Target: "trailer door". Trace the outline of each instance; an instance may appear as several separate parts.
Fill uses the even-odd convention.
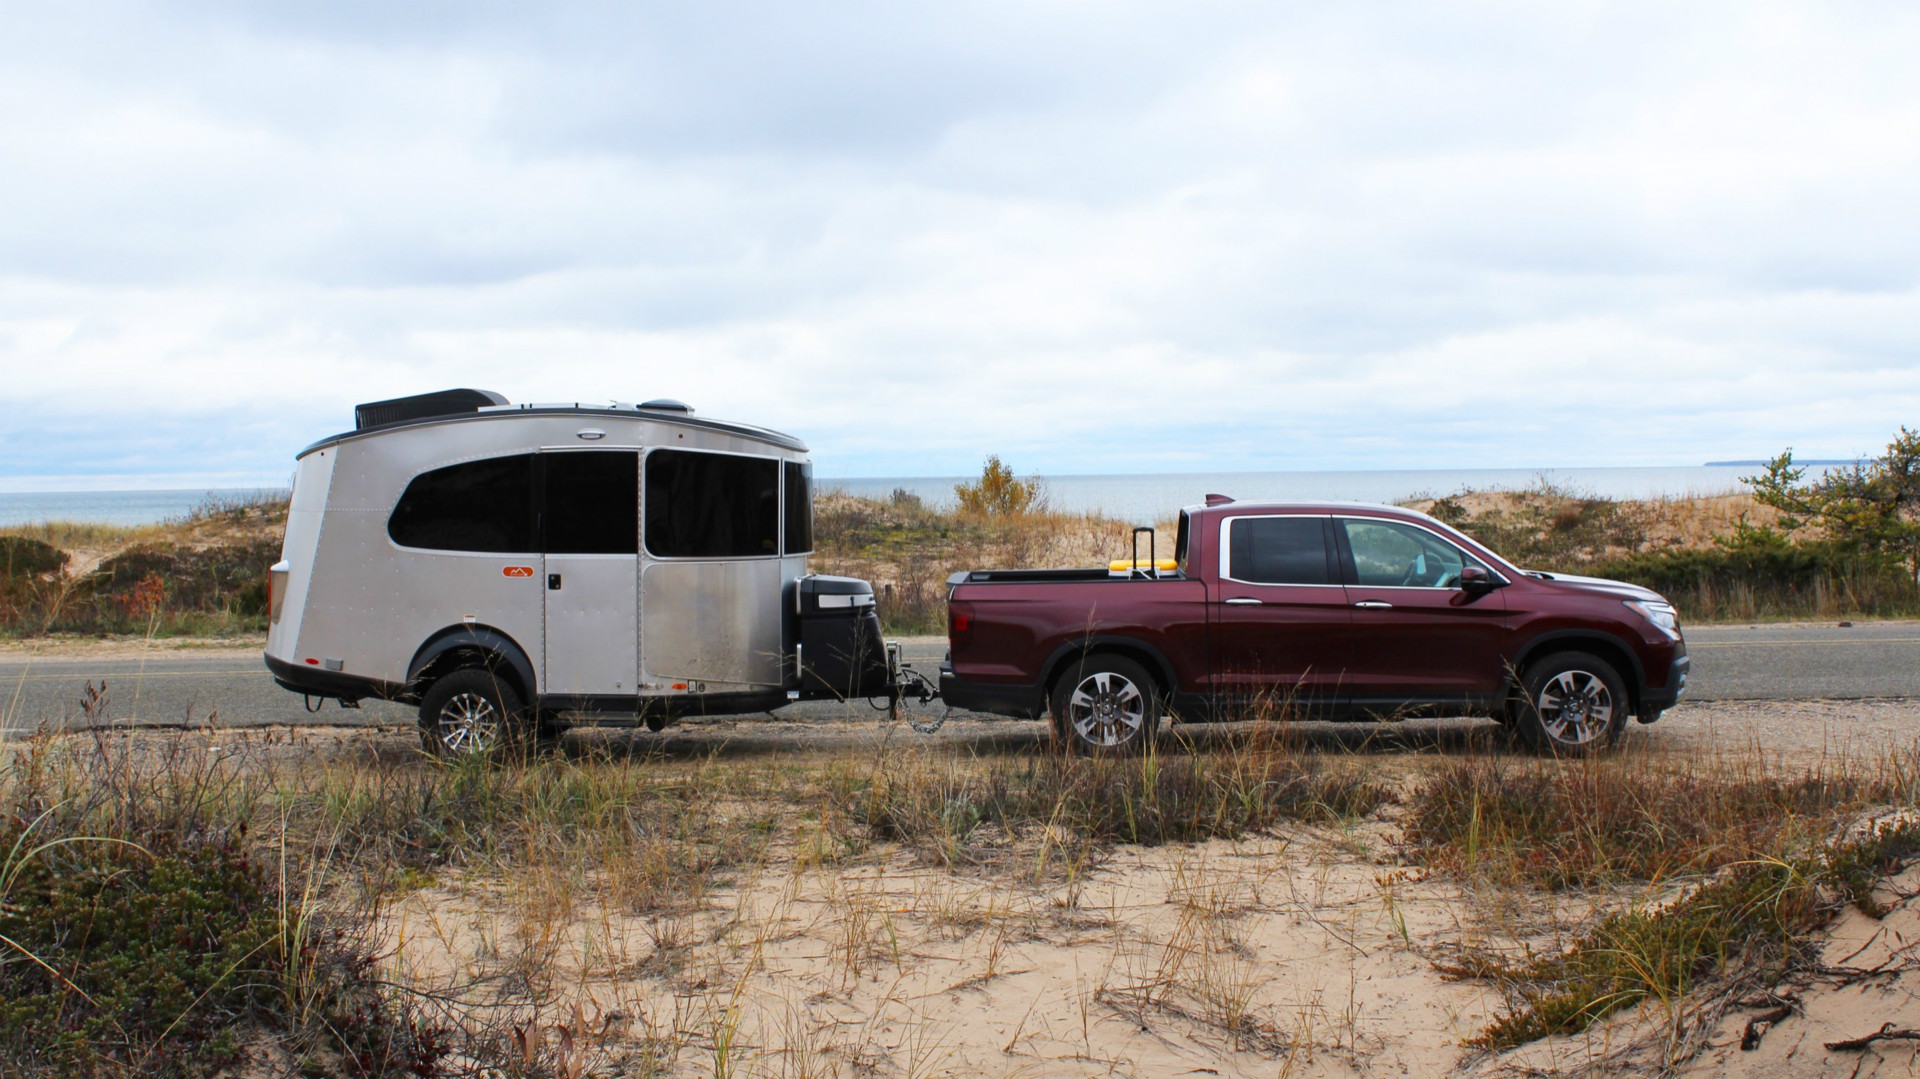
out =
[[[540,524],[544,553],[546,647],[543,685],[547,694],[575,696],[631,696],[637,692],[638,654],[638,545],[639,451],[611,449],[554,451],[541,453]]]
[[[777,687],[783,684],[784,626],[780,499],[781,461],[766,456],[657,448],[647,454],[645,473],[645,567],[642,581],[644,676],[647,682],[694,692],[727,692]]]

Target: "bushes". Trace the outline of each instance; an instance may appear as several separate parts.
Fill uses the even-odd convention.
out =
[[[70,560],[67,553],[42,540],[30,537],[11,535],[0,535],[0,580],[11,582],[29,578],[56,574],[63,570]]]
[[[1898,561],[1884,552],[1860,551],[1829,542],[1791,544],[1769,529],[1743,528],[1734,539],[1707,549],[1681,549],[1603,560],[1578,567],[1579,572],[1641,584],[1668,596],[1690,620],[1730,620],[1778,617],[1825,617],[1857,612],[1886,616],[1920,613],[1920,589]]]
[[[0,578],[0,627],[32,632],[141,633],[153,628],[163,632],[224,632],[259,628],[266,613],[266,570],[280,555],[278,535],[203,546],[161,542],[140,543],[105,560],[92,572],[79,577],[65,575],[66,554],[38,541],[16,536],[0,537],[0,568],[9,550],[24,552],[19,563],[51,567],[37,573]],[[39,547],[59,555],[57,561],[46,556]]]
[[[249,854],[243,827],[211,834],[149,833],[137,843],[117,837],[73,834],[56,809],[30,821],[0,818],[0,851],[8,852],[0,876],[0,1048],[0,1071],[16,1076],[140,1075],[194,1077],[221,1075],[269,1043],[276,1052],[323,1050],[351,1063],[350,1074],[428,1075],[439,1055],[433,1038],[402,1017],[377,990],[371,953],[342,932],[322,935],[285,908],[275,882]]]
[[[836,810],[865,829],[866,838],[904,842],[946,866],[990,858],[993,845],[983,838],[989,830],[1001,839],[1035,832],[1057,847],[1064,842],[1083,848],[1121,844],[1155,845],[1237,837],[1273,827],[1283,820],[1326,821],[1363,817],[1393,799],[1389,787],[1355,769],[1329,767],[1318,757],[1293,753],[1278,745],[1262,742],[1220,754],[1194,753],[1087,759],[1057,755],[979,768],[925,758],[891,756],[867,768],[841,769],[831,792]]]

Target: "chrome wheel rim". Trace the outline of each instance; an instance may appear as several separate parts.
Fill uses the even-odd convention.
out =
[[[1613,697],[1605,681],[1591,671],[1575,670],[1557,674],[1540,689],[1536,702],[1536,708],[1547,733],[1557,741],[1570,745],[1588,744],[1604,736],[1611,726],[1615,708]]]
[[[498,743],[503,719],[495,704],[479,693],[467,692],[454,695],[442,708],[438,716],[437,735],[442,745],[450,754],[483,753]]]
[[[1068,700],[1068,718],[1079,737],[1089,745],[1110,748],[1126,744],[1137,736],[1145,724],[1147,703],[1145,696],[1137,686],[1124,676],[1111,672],[1100,672],[1088,676],[1075,687]]]

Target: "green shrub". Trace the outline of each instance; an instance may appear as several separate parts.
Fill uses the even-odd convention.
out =
[[[347,947],[345,935],[324,936],[290,920],[274,881],[251,856],[242,828],[215,834],[143,836],[140,844],[118,839],[57,834],[40,825],[56,819],[51,813],[34,820],[0,819],[0,852],[7,852],[0,878],[0,1053],[0,1070],[9,1075],[202,1077],[231,1071],[267,1042],[288,1049],[323,1049],[349,1063],[348,1074],[431,1075],[439,1053],[434,1036],[402,1018],[376,991],[370,954]]]
[[[15,580],[58,573],[67,565],[69,558],[66,552],[40,539],[15,535],[0,535],[0,580]]]
[[[1790,543],[1777,532],[1742,525],[1733,538],[1723,538],[1714,548],[1672,550],[1599,561],[1574,568],[1577,572],[1622,580],[1652,588],[1676,603],[1684,618],[1705,620],[1826,615],[1851,612],[1890,615],[1920,611],[1920,587],[1891,552],[1863,550],[1831,542]]]

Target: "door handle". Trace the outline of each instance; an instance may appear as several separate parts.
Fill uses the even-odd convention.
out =
[[[562,576],[558,573],[550,573],[547,578],[547,585],[550,590],[560,590],[562,586]]]
[[[1356,608],[1371,609],[1390,609],[1394,606],[1390,602],[1369,600],[1367,601],[1359,601],[1353,604]]]
[[[1224,601],[1226,605],[1235,606],[1249,606],[1262,605],[1263,601],[1257,598],[1247,597],[1237,597],[1233,598],[1229,598]]]

